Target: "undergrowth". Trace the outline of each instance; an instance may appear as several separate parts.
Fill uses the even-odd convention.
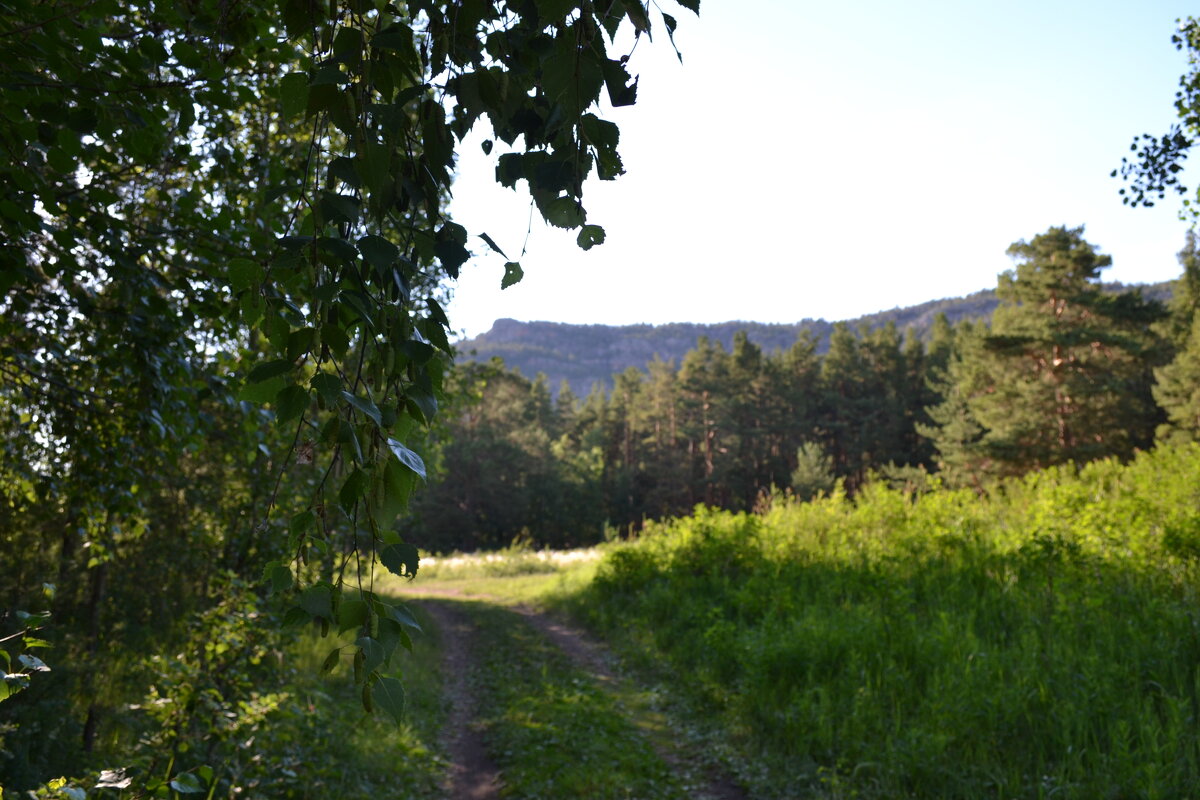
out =
[[[294,645],[295,670],[289,688],[289,702],[283,707],[260,756],[296,779],[285,793],[271,792],[271,796],[365,800],[381,797],[419,799],[441,797],[440,785],[447,763],[437,747],[438,733],[446,715],[442,696],[440,651],[434,626],[418,609],[413,609],[425,633],[413,638],[413,653],[398,652],[392,661],[405,682],[407,712],[401,725],[384,713],[365,714],[355,686],[344,672],[321,675],[321,664],[337,642],[310,632]]]
[[[694,516],[649,527],[643,537],[609,552],[592,583],[567,601],[578,616],[648,660],[660,660],[690,701],[713,712],[749,758],[762,766],[755,795],[832,797],[1171,798],[1192,796],[1200,780],[1200,603],[1200,447],[1144,453],[1130,466],[1100,461],[1081,470],[1055,469],[1004,484],[984,499],[970,492],[939,490],[915,498],[882,486],[868,487],[853,503],[838,495],[811,503],[780,502],[756,516],[698,509]]]
[[[348,674],[323,674],[322,665],[331,649],[353,641],[353,634],[322,638],[313,630],[292,631],[293,636],[264,639],[249,623],[260,610],[259,600],[242,586],[226,586],[227,599],[195,623],[193,636],[168,655],[153,654],[126,669],[144,675],[151,688],[135,703],[127,703],[121,726],[112,725],[86,763],[62,763],[64,775],[19,795],[40,798],[208,797],[260,797],[300,799],[361,800],[380,797],[417,800],[437,797],[446,762],[435,746],[445,715],[440,682],[440,653],[434,628],[421,616],[425,634],[414,638],[413,653],[403,652],[393,659],[392,672],[404,675],[408,709],[402,725],[384,714],[368,715]],[[40,728],[25,725],[14,738],[13,729],[0,726],[0,795],[17,797],[19,772],[12,767],[30,736],[37,745]],[[124,680],[120,687],[103,687],[107,703],[115,705],[119,688],[133,695]],[[56,706],[41,703],[46,724],[55,723]]]

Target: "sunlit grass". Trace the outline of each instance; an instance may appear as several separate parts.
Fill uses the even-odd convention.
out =
[[[550,550],[534,551],[511,548],[498,552],[460,555],[444,558],[424,557],[415,580],[402,579],[380,570],[376,578],[376,588],[380,591],[406,596],[451,593],[505,603],[522,603],[538,605],[553,597],[573,593],[589,583],[594,575],[603,552],[600,548],[591,548],[557,551]]]
[[[643,539],[609,553],[592,583],[567,602],[576,613],[661,677],[700,713],[718,721],[747,761],[759,765],[754,796],[862,797],[1169,798],[1193,796],[1200,775],[1200,449],[1143,455],[1132,467],[1103,462],[1076,475],[1066,468],[1012,483],[985,501],[968,492],[935,492],[916,501],[876,486],[854,504],[837,499],[806,505],[781,505],[761,516],[709,512],[655,528]]]
[[[449,580],[485,577],[506,577],[537,574],[555,574],[568,571],[578,565],[599,560],[603,551],[598,547],[558,550],[545,549],[539,550],[516,546],[497,551],[455,554],[447,556],[426,556],[421,559],[422,576],[428,580]]]

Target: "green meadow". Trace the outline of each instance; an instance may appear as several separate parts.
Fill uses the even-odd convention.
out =
[[[756,797],[1177,798],[1193,796],[1200,783],[1200,603],[1200,447],[1143,453],[1127,467],[1113,461],[1053,469],[1004,483],[986,497],[940,488],[915,496],[872,484],[853,501],[836,494],[807,504],[780,500],[756,514],[699,510],[692,516],[650,526],[641,537],[612,548],[589,583],[556,599],[649,674],[663,675],[699,715],[716,722],[742,758]]]

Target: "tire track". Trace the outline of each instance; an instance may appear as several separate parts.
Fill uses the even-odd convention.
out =
[[[458,742],[456,750],[447,743],[453,764],[451,782],[455,791],[492,792],[479,794],[451,793],[454,800],[497,797],[501,784],[498,770],[488,761],[479,732],[472,725],[477,707],[465,676],[470,665],[469,642],[473,625],[468,617],[448,603],[437,600],[483,601],[503,607],[519,615],[569,657],[574,666],[593,677],[597,684],[616,699],[632,723],[645,735],[659,757],[680,777],[697,800],[747,800],[748,795],[722,768],[697,753],[688,751],[666,717],[629,681],[618,674],[614,659],[604,647],[581,631],[554,617],[525,604],[512,605],[495,596],[434,587],[423,588],[404,592],[411,599],[425,601],[425,607],[443,630],[443,645],[447,650],[446,668],[454,670],[447,690],[453,703],[448,728]],[[459,649],[451,657],[451,644]]]
[[[468,679],[475,627],[471,619],[448,603],[432,601],[423,605],[437,625],[443,652],[443,669],[446,676],[445,693],[451,705],[442,737],[442,744],[449,757],[450,765],[443,785],[449,800],[487,800],[498,797],[502,784],[500,772],[488,755],[477,722],[479,715],[478,702]]]

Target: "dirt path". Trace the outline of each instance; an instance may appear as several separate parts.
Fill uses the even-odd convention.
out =
[[[709,760],[687,751],[670,729],[669,723],[631,683],[617,674],[615,659],[597,642],[559,619],[526,605],[510,605],[501,598],[484,594],[469,594],[456,589],[424,587],[406,594],[414,600],[427,599],[425,607],[441,628],[450,683],[447,688],[453,708],[448,725],[449,730],[459,732],[454,742],[446,742],[453,763],[451,797],[456,800],[496,797],[500,784],[498,771],[487,759],[479,733],[471,727],[476,706],[465,676],[469,665],[471,622],[449,603],[437,602],[436,598],[483,601],[501,605],[518,614],[566,654],[577,668],[591,675],[604,690],[617,698],[634,724],[645,734],[659,756],[680,777],[697,800],[744,800],[748,796],[730,777]]]
[[[498,797],[501,783],[499,770],[488,756],[480,733],[474,723],[479,715],[477,701],[468,680],[474,625],[470,619],[446,603],[430,602],[423,606],[438,626],[443,652],[443,673],[447,678],[445,690],[451,704],[443,735],[443,745],[450,759],[450,767],[444,786],[448,800],[482,800]]]

